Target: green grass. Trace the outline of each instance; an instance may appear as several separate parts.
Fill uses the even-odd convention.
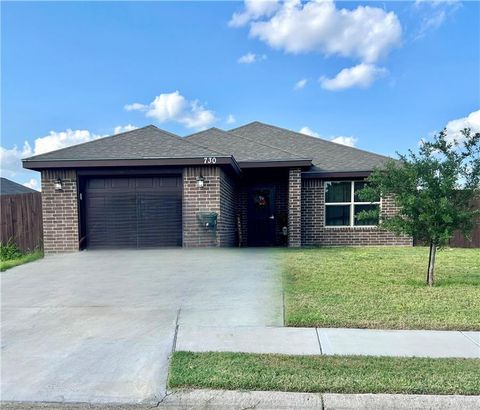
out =
[[[311,392],[358,393],[449,394],[473,395],[480,394],[479,359],[441,359],[356,356],[292,356],[238,353],[207,353],[175,352],[171,361],[169,384],[170,388],[203,388],[239,390],[266,390]]]
[[[34,261],[43,257],[43,252],[39,251],[34,251],[36,252],[29,253],[22,256],[18,258],[2,261],[0,261],[0,271],[2,272],[13,267]]]
[[[287,251],[283,253],[283,264],[286,326],[351,327],[362,328],[480,330],[480,249],[447,249],[437,252],[436,281],[434,288],[425,286],[425,274],[429,249],[422,247],[365,247],[361,248],[320,248]]]

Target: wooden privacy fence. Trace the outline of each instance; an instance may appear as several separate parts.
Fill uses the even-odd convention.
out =
[[[455,232],[452,238],[449,243],[451,247],[474,248],[480,248],[480,218],[477,222],[475,227],[471,235],[471,239],[467,240],[460,232]],[[472,201],[472,205],[477,209],[480,209],[480,196]]]
[[[450,238],[449,245],[450,247],[467,248],[480,248],[480,217],[476,223],[475,227],[470,236],[470,240],[467,240],[460,232],[456,231],[451,239]],[[473,207],[480,210],[480,197],[473,200],[472,203]],[[414,240],[414,246],[426,246],[426,244],[421,242],[417,240]]]
[[[43,248],[43,233],[42,216],[41,193],[24,193],[26,194],[4,195],[0,195],[0,214],[1,218],[0,237],[0,242],[4,244],[11,240],[24,252]]]

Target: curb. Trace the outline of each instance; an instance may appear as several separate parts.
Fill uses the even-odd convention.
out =
[[[312,409],[335,410],[360,409],[387,410],[393,409],[408,410],[414,409],[463,410],[476,410],[480,408],[480,396],[458,396],[387,394],[334,394],[254,391],[195,390],[180,390],[166,394],[159,403],[118,404],[70,403],[20,402],[1,402],[2,409],[11,410],[59,409],[66,410],[127,410],[170,409],[182,410],[187,409],[235,410],[256,409],[260,410],[275,409]]]

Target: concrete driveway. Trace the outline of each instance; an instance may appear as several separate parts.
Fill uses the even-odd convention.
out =
[[[114,251],[86,251],[79,253],[54,256],[9,270],[1,275],[2,317],[1,400],[8,401],[146,402],[157,402],[165,393],[169,357],[173,349],[177,324],[215,326],[281,326],[283,313],[281,281],[274,251],[263,249],[166,249],[162,250]]]

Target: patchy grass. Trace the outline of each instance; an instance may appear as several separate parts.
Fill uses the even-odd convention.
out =
[[[34,261],[43,257],[43,252],[39,251],[36,251],[31,253],[25,254],[17,258],[12,259],[8,260],[0,261],[0,271],[2,272],[13,267]]]
[[[236,353],[207,353],[175,352],[171,361],[169,384],[170,388],[203,388],[241,390],[267,390],[309,392],[353,393],[393,393],[416,394],[452,394],[473,395],[480,394],[480,379],[478,375],[480,359],[442,359],[353,356],[294,356]]]
[[[361,248],[321,248],[285,251],[283,255],[283,265],[286,313],[286,326],[347,327],[363,328],[480,330],[480,249],[447,249],[437,252],[436,281],[434,288],[425,286],[425,277],[428,260],[428,247],[365,247]]]

